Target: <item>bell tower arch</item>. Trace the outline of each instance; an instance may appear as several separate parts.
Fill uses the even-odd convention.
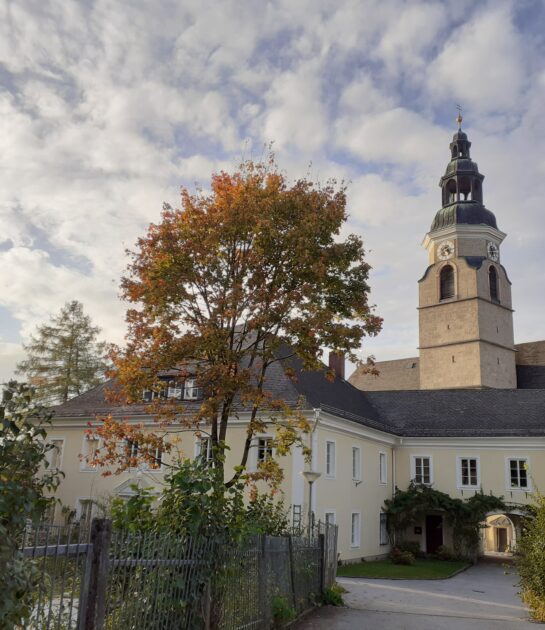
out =
[[[495,215],[484,206],[482,187],[484,177],[470,156],[471,142],[461,128],[462,118],[460,114],[457,119],[458,129],[450,144],[451,159],[439,184],[442,191],[442,206],[437,213],[423,243],[428,253],[428,268],[419,282],[420,389],[481,388],[516,388],[516,375],[511,296],[511,283],[500,261],[500,247],[506,235],[498,229]]]

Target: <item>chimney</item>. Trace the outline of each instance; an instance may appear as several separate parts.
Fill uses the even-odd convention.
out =
[[[329,356],[329,368],[335,371],[336,375],[337,376],[343,379],[345,378],[345,361],[344,354],[341,352],[330,351]]]

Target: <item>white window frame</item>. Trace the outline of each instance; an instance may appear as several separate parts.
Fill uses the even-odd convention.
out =
[[[416,460],[419,459],[423,460],[428,458],[429,462],[429,481],[425,482],[418,482],[424,485],[432,485],[434,480],[433,467],[433,456],[426,454],[413,454],[411,457],[411,478],[416,484],[416,477],[417,473],[416,468]]]
[[[184,381],[183,388],[183,400],[191,401],[198,400],[201,394],[200,390],[201,388],[197,386],[197,379],[193,378],[188,378]]]
[[[332,479],[336,478],[336,440],[327,439],[325,442],[325,478]],[[332,458],[328,456],[329,446],[332,445]]]
[[[206,443],[206,454],[205,461],[210,462],[212,459],[212,442],[210,436],[201,436],[200,438],[198,437],[195,438],[195,458],[199,457],[202,453],[203,447],[203,443]]]
[[[61,442],[60,454],[58,460],[59,458],[59,465],[55,468],[53,468],[53,455],[54,449],[50,450],[47,455],[47,460],[49,464],[49,468],[52,470],[55,469],[61,471],[63,470],[63,465],[65,446],[65,437],[50,436],[49,443],[52,444],[55,442]]]
[[[161,456],[160,459],[160,465],[157,467],[152,467],[150,463],[146,462],[142,463],[139,467],[148,473],[155,474],[164,472],[164,464],[163,459],[165,454],[164,450],[158,447],[155,451],[155,456],[157,460],[159,452]]]
[[[328,509],[324,510],[324,523],[328,523],[328,517],[328,516],[332,516],[332,520],[330,521],[329,522],[334,525],[336,524],[336,511],[332,509]]]
[[[361,447],[356,445],[352,445],[352,481],[362,481],[362,458],[361,451],[362,453]],[[357,470],[355,470],[355,465],[356,461],[354,457],[357,452]]]
[[[180,381],[169,381],[166,390],[166,399],[181,399],[184,392],[184,387]]]
[[[390,544],[387,526],[387,514],[384,512],[379,512],[379,546],[385,546]],[[385,542],[382,542],[383,538],[382,536],[383,530],[382,525],[384,520]]]
[[[256,465],[257,465],[266,461],[269,459],[273,459],[275,455],[275,450],[272,444],[273,440],[273,436],[256,436]],[[260,448],[264,448],[263,449],[264,456],[260,458]],[[260,441],[266,442],[262,447],[260,445]]]
[[[90,524],[96,512],[96,505],[94,501],[91,497],[87,496],[77,497],[76,502],[76,521],[79,522],[81,521],[82,513],[82,502],[89,502],[91,505],[91,511],[89,517],[88,523]]]
[[[479,489],[481,484],[480,457],[475,455],[461,455],[457,457],[457,461],[456,465],[457,469],[457,489],[462,490],[468,489],[469,490],[475,489]],[[474,485],[470,484],[466,485],[463,484],[462,465],[462,460],[476,460],[477,479],[477,483]]]
[[[361,520],[361,511],[352,511],[350,521],[351,527],[350,548],[359,548],[361,545],[361,529],[362,525]],[[354,529],[354,516],[357,516],[357,530]]]
[[[99,467],[90,465],[86,460],[86,457],[90,454],[88,450],[88,445],[90,441],[97,441],[98,445],[96,451],[100,450],[102,443],[101,438],[91,437],[84,435],[82,446],[82,453],[83,457],[80,462],[80,472],[91,472],[96,473]]]
[[[253,437],[252,440],[248,468],[250,472],[254,472],[258,470],[258,465],[264,460],[260,460],[258,456],[259,442],[260,439],[270,440],[274,440],[274,437],[270,434],[261,434]],[[273,459],[276,455],[276,450],[273,446],[271,456]]]
[[[388,483],[388,462],[387,453],[383,451],[379,451],[379,483],[385,485]],[[384,466],[382,465],[384,461]]]
[[[520,456],[512,455],[506,457],[505,463],[506,477],[506,488],[508,492],[515,491],[528,492],[532,492],[532,483],[530,473],[530,458],[527,456]],[[510,464],[511,460],[524,461],[526,465],[526,471],[527,487],[511,486],[511,468]]]

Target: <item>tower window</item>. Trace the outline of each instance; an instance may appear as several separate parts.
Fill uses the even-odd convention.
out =
[[[452,158],[454,158],[458,157],[458,148],[456,144],[452,147]]]
[[[457,187],[455,179],[451,179],[447,182],[446,186],[446,190],[447,194],[446,197],[448,201],[448,203],[452,203],[456,201],[457,199]]]
[[[491,266],[489,270],[489,278],[490,296],[491,300],[495,302],[499,302],[498,279],[496,268]]]
[[[443,300],[453,298],[455,294],[455,283],[454,270],[451,265],[447,265],[443,267],[440,273],[440,300]]]
[[[464,200],[467,200],[469,196],[471,188],[471,185],[470,180],[466,177],[464,177],[459,180],[459,191]]]

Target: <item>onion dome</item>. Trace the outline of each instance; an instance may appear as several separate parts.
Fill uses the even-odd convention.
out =
[[[431,231],[439,230],[446,227],[459,224],[478,225],[487,225],[498,230],[495,215],[483,205],[482,184],[484,177],[479,171],[477,163],[472,160],[470,156],[471,143],[468,139],[467,134],[461,130],[462,118],[460,114],[457,119],[459,127],[450,144],[451,159],[439,184],[442,190],[442,208],[437,212],[431,227]]]

